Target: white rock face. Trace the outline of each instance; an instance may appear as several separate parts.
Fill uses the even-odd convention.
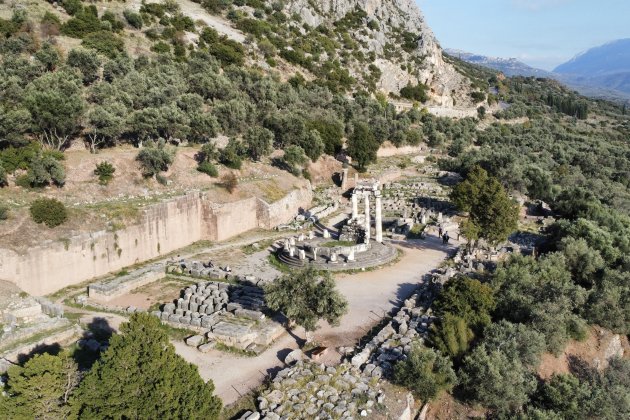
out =
[[[431,89],[431,100],[434,105],[449,107],[454,105],[453,99],[457,98],[458,105],[464,106],[469,88],[465,78],[455,71],[453,67],[444,61],[441,48],[419,9],[413,0],[288,0],[284,10],[289,16],[295,13],[301,15],[303,22],[314,28],[325,22],[333,22],[342,18],[348,13],[360,8],[366,12],[369,20],[378,21],[378,29],[370,32],[369,38],[359,33],[363,28],[352,32],[353,37],[368,44],[367,52],[374,51],[378,57],[373,63],[383,72],[377,87],[383,91],[397,93],[410,82],[414,84],[419,82],[427,84]],[[403,52],[403,61],[386,58],[382,56],[385,46],[389,43],[402,50],[401,46],[396,44],[397,40],[395,30],[410,32],[419,35],[418,48],[410,54]],[[401,64],[413,57],[422,57],[422,67],[408,71],[401,68]]]

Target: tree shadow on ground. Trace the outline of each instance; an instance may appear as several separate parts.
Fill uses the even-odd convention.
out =
[[[17,357],[17,364],[22,365],[37,355],[43,354],[58,355],[62,350],[62,346],[58,343],[53,343],[51,344],[39,344],[37,345],[27,353],[23,354],[19,354]]]
[[[87,370],[100,358],[100,354],[108,347],[110,339],[115,331],[109,324],[107,319],[99,317],[95,317],[88,325],[83,335],[73,353],[73,357],[81,370]]]

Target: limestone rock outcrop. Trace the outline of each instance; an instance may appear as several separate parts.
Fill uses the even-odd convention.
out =
[[[415,84],[419,82],[426,84],[431,88],[431,99],[434,105],[446,106],[463,105],[467,102],[469,86],[466,79],[455,70],[453,66],[445,61],[439,44],[414,0],[288,0],[285,6],[285,13],[289,16],[299,15],[304,23],[314,28],[322,24],[338,21],[354,11],[361,10],[367,14],[366,18],[369,23],[369,29],[362,25],[349,31],[350,35],[362,45],[361,49],[363,53],[375,52],[377,59],[372,63],[380,69],[382,74],[377,86],[381,91],[397,93],[409,83]],[[415,49],[404,49],[400,43],[400,36],[405,33],[414,35],[413,41],[417,44]],[[355,77],[359,69],[354,69],[349,65],[351,71]],[[389,54],[387,49],[393,47],[395,51]]]

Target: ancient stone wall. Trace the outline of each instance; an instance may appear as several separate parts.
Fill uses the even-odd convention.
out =
[[[221,241],[258,227],[269,228],[288,221],[297,214],[298,208],[308,206],[312,198],[312,190],[308,186],[290,192],[279,201],[269,204],[255,197],[225,204],[212,203],[204,193],[195,192],[147,207],[137,223],[115,231],[100,231],[81,234],[63,241],[49,242],[20,253],[7,249],[0,249],[0,278],[12,282],[25,291],[34,295],[48,294],[65,287],[120,270],[125,267],[152,259],[202,240]]]

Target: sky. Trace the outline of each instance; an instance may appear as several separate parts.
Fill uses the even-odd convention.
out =
[[[551,70],[581,52],[593,47],[621,38],[630,38],[630,0],[416,0],[426,19],[443,48],[452,48],[483,55],[518,59],[534,67]]]

